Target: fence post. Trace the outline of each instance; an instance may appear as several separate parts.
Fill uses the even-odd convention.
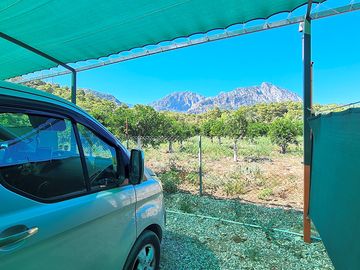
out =
[[[128,119],[126,118],[125,128],[126,140],[126,148],[129,149],[129,141],[128,126]]]
[[[202,138],[200,134],[199,137],[199,141],[198,154],[199,176],[199,194],[201,197],[203,193],[203,189],[202,174]]]

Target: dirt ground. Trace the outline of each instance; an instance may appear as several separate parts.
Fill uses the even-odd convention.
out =
[[[226,159],[219,161],[215,161],[207,160],[207,167],[211,168],[204,175],[204,186],[207,193],[219,198],[237,198],[246,201],[264,204],[278,205],[296,208],[301,208],[303,204],[303,186],[301,158],[292,156],[285,156],[283,157],[276,157],[269,160],[249,162],[242,160],[236,163],[230,159]],[[245,179],[244,189],[241,194],[227,194],[223,187],[224,182],[220,183],[219,185],[213,184],[216,180],[217,174],[228,176],[223,181],[232,181],[237,180],[232,177],[231,172],[236,172],[242,169],[246,172],[239,176]],[[261,196],[261,192],[265,190],[269,190],[268,194]],[[253,168],[259,172],[250,173]],[[247,175],[246,171],[251,171]]]
[[[290,154],[281,155],[274,151],[267,156],[255,157],[239,156],[238,162],[234,162],[232,157],[221,152],[215,157],[213,153],[207,154],[206,151],[203,155],[202,170],[203,192],[208,195],[218,198],[232,199],[236,198],[241,200],[260,204],[289,207],[301,209],[303,204],[303,175],[302,158],[300,155]],[[198,158],[196,154],[181,152],[168,153],[164,150],[160,148],[146,152],[147,160],[147,165],[162,177],[162,173],[171,170],[171,168],[177,172],[180,179],[178,185],[181,190],[195,194],[199,193]]]

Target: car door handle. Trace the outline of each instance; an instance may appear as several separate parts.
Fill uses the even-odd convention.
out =
[[[0,248],[3,247],[13,244],[17,243],[26,239],[34,235],[39,231],[38,227],[36,227],[29,229],[27,228],[23,231],[19,232],[6,236],[2,237],[0,233]]]

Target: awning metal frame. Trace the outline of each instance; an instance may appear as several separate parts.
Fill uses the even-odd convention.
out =
[[[23,48],[30,51],[59,65],[63,67],[69,71],[72,75],[71,92],[71,100],[75,105],[76,103],[76,76],[77,72],[75,69],[59,60],[29,45],[6,34],[2,32],[0,32],[0,38],[2,38]]]

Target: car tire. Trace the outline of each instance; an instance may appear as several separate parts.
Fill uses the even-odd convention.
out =
[[[158,270],[160,262],[160,241],[157,235],[153,231],[146,230],[139,236],[132,248],[129,254],[124,267],[123,270],[135,270],[139,269],[150,270]]]

